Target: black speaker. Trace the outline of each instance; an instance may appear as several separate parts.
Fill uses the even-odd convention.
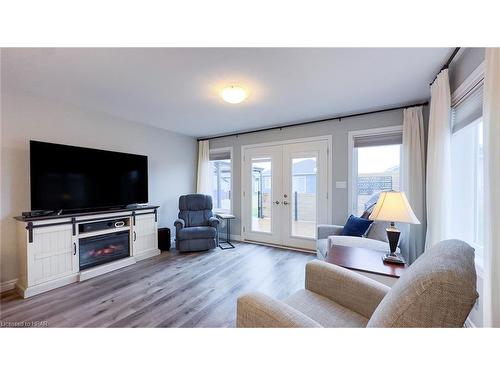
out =
[[[85,233],[103,230],[108,229],[123,227],[127,225],[127,218],[122,219],[110,220],[99,221],[79,224],[79,233]]]
[[[171,242],[170,228],[166,227],[168,228],[159,228],[158,231],[158,246],[160,250],[170,250]]]

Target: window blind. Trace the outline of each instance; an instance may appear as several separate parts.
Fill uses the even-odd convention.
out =
[[[457,102],[452,109],[452,132],[454,133],[465,127],[481,117],[482,116],[483,100],[483,79],[479,83],[461,98]]]
[[[361,147],[371,147],[378,146],[393,145],[402,144],[402,131],[386,133],[381,134],[369,135],[358,136],[354,138],[354,147],[358,148]]]
[[[210,153],[209,160],[213,161],[220,160],[226,160],[231,159],[231,152],[228,150],[224,150],[226,151],[211,151]]]

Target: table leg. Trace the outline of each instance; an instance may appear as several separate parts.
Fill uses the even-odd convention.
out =
[[[219,247],[224,250],[229,249],[235,248],[235,247],[230,241],[230,219],[226,219],[226,240],[221,242],[219,242]],[[221,244],[224,243],[229,245],[225,247],[224,248]]]

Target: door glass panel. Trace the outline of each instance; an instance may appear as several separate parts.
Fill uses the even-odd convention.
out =
[[[272,178],[272,163],[270,158],[252,158],[252,200],[251,204],[252,222],[252,231],[267,232],[271,232]]]
[[[296,236],[314,238],[316,230],[317,190],[317,157],[306,157],[304,158],[292,158],[292,194],[291,199],[292,231],[292,235]]]

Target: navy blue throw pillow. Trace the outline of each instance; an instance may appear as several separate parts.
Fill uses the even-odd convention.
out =
[[[372,220],[365,219],[357,217],[353,215],[350,215],[340,235],[347,236],[353,236],[362,237],[368,229],[373,222]]]

